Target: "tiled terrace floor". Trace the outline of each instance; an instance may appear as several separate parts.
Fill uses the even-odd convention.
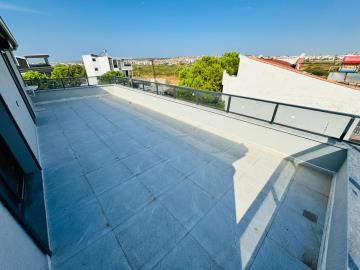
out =
[[[328,177],[303,167],[297,167],[273,153],[250,145],[236,144],[200,130],[110,96],[100,97],[38,105],[38,129],[42,163],[44,168],[46,200],[51,244],[53,269],[242,269],[246,267],[254,269],[306,269],[315,265],[319,250],[330,182]],[[304,208],[317,216],[316,222],[305,218],[303,214]]]

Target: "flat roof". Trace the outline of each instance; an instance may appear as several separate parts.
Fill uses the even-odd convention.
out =
[[[16,49],[18,47],[18,43],[17,42],[12,34],[4,21],[0,15],[0,36],[2,36],[8,40],[10,45],[12,49]]]
[[[29,55],[25,55],[24,58],[47,58],[51,55],[47,54],[33,54]]]

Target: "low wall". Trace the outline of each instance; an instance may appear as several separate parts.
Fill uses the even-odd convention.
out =
[[[347,259],[348,251],[348,244],[347,240],[348,230],[348,175],[348,162],[345,161],[336,175],[333,177],[331,189],[329,196],[327,213],[322,242],[322,247],[319,258],[318,269],[327,270],[347,269],[348,263]]]
[[[277,152],[287,157],[293,158],[300,162],[304,162],[320,168],[330,172],[336,172],[340,167],[346,157],[346,149],[335,146],[275,129],[248,122],[242,121],[223,112],[178,100],[152,94],[122,86],[116,85],[111,86],[104,86],[102,89],[114,95],[131,102],[145,107],[194,126],[230,140],[241,143],[246,142],[257,144]]]

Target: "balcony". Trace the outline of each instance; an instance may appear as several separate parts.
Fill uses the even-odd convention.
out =
[[[328,202],[333,202],[333,176],[338,175],[346,150],[308,138],[253,123],[248,123],[239,118],[229,117],[216,109],[205,109],[199,105],[131,89],[126,86],[110,85],[98,87],[75,88],[38,92],[35,97],[41,158],[44,171],[44,180],[53,269],[231,269],[313,269],[325,263],[332,249],[328,250],[323,243],[333,243],[328,228],[334,221],[329,214]],[[344,228],[338,218],[339,210],[335,207],[331,210],[337,218],[333,230]],[[336,246],[341,249],[341,241],[337,241]],[[252,134],[253,140],[248,140],[248,134]],[[140,88],[149,87],[143,84]]]

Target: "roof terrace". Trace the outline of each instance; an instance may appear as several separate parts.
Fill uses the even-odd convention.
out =
[[[326,262],[326,254],[333,250],[324,247],[324,243],[333,243],[329,239],[328,225],[334,221],[329,216],[328,201],[332,201],[331,189],[334,171],[339,169],[337,162],[343,155],[343,149],[293,135],[246,123],[247,129],[235,126],[231,136],[218,136],[222,132],[210,132],[209,125],[219,120],[243,122],[237,119],[227,119],[221,114],[179,101],[175,102],[149,94],[140,93],[126,87],[112,86],[46,91],[39,93],[35,97],[41,158],[44,172],[45,194],[53,265],[54,269],[282,269],[315,269]],[[263,131],[262,138],[281,144],[297,145],[302,151],[295,152],[292,148],[271,149],[268,145],[251,142],[246,139],[246,133],[253,128],[259,128]],[[194,119],[201,114],[211,116],[208,120],[210,124],[194,125]],[[231,137],[240,128],[245,139]],[[182,114],[181,107],[190,112],[190,117]],[[274,141],[269,132],[278,132]],[[224,127],[219,124],[218,128],[224,131]],[[162,108],[169,111],[161,113]],[[342,245],[338,240],[337,248]]]

